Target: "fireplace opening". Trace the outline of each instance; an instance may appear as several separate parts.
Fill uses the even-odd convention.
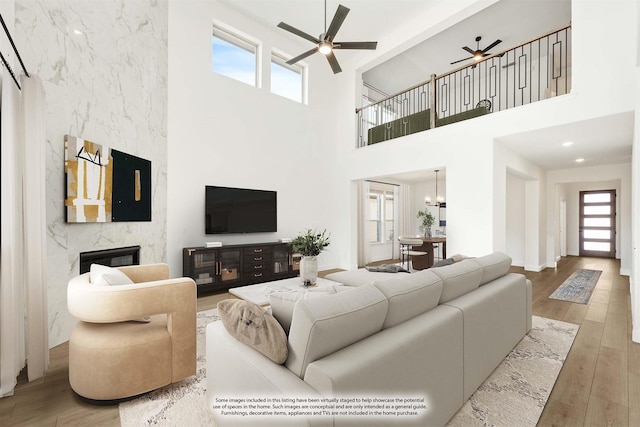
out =
[[[83,252],[80,253],[80,260],[79,265],[81,274],[89,272],[91,264],[99,264],[107,266],[114,267],[133,265],[139,265],[140,246],[128,246],[130,247],[125,247],[102,250]]]

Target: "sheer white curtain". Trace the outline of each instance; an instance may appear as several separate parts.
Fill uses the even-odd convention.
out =
[[[398,189],[398,230],[397,237],[401,236],[411,234],[411,214],[411,189],[409,185],[401,184]],[[396,245],[398,245],[398,254],[399,252],[399,242],[395,241]]]
[[[369,200],[370,184],[366,181],[360,181],[358,184],[358,266],[362,267],[369,263],[371,258],[370,253],[370,247],[369,224],[370,219]]]
[[[48,365],[48,323],[45,274],[46,247],[45,158],[46,145],[45,132],[44,93],[41,81],[36,76],[20,81],[24,91],[19,92],[10,78],[6,74],[2,81],[1,126],[0,144],[1,148],[1,175],[2,185],[0,213],[0,396],[12,396],[16,383],[16,377],[28,362],[28,377],[31,381],[44,375]]]

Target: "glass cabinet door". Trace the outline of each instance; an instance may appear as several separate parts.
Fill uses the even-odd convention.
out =
[[[220,282],[228,282],[238,280],[240,279],[240,270],[241,249],[224,249],[220,251],[219,260],[219,269],[218,273],[220,277]]]
[[[284,273],[288,273],[290,268],[289,249],[288,245],[281,245],[274,247],[273,258],[273,273],[277,275]]]

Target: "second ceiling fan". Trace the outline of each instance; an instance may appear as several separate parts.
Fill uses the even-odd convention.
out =
[[[312,42],[317,46],[287,61],[287,64],[291,65],[317,52],[319,52],[325,55],[335,75],[342,71],[340,66],[332,50],[341,49],[360,49],[375,50],[377,46],[377,42],[335,42],[334,38],[350,10],[350,9],[340,4],[327,30],[326,24],[326,0],[325,1],[325,31],[317,38],[294,27],[281,21],[277,26],[296,35]]]
[[[497,45],[502,42],[500,39],[498,39],[485,48],[481,50],[479,47],[479,43],[481,39],[481,36],[476,36],[475,40],[477,44],[477,47],[475,51],[470,48],[465,46],[461,48],[466,51],[473,56],[451,62],[452,65],[457,63],[471,59],[478,61],[485,57],[491,54],[487,52]]]

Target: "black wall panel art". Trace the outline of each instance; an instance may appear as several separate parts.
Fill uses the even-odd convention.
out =
[[[151,162],[90,141],[71,136],[65,134],[65,171],[66,181],[65,210],[66,222],[71,223],[142,221],[151,221]]]

